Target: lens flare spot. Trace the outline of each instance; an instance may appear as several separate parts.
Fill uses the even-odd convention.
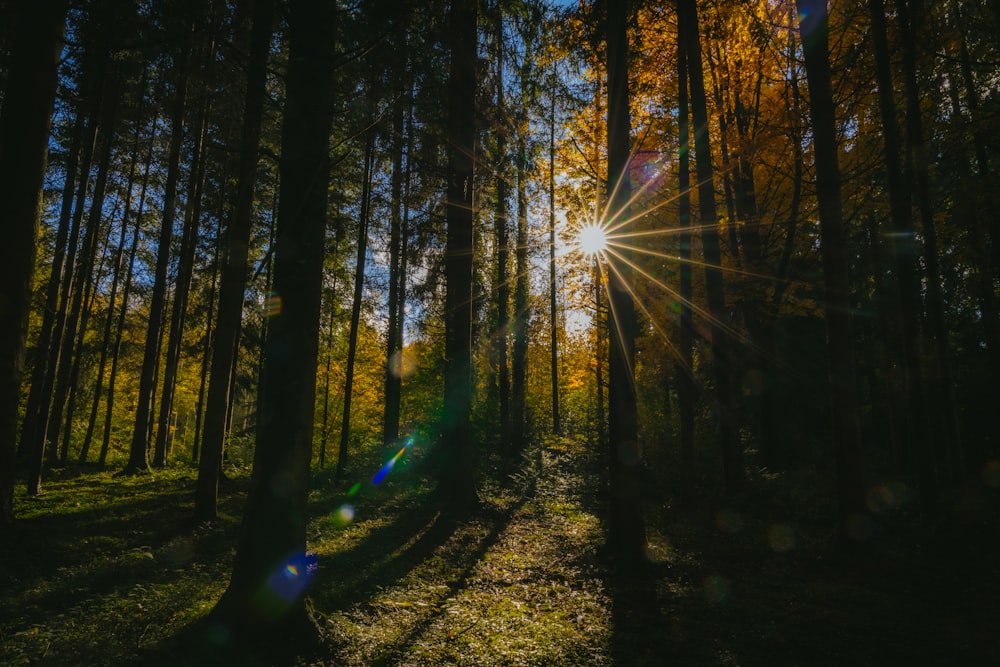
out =
[[[280,314],[282,310],[282,298],[275,292],[270,292],[265,296],[263,306],[263,317],[272,317]]]
[[[284,615],[295,601],[303,594],[310,583],[318,568],[318,557],[314,552],[300,552],[292,555],[280,563],[253,597],[253,602],[259,612],[271,618],[278,618]]]
[[[405,379],[413,375],[417,368],[415,355],[410,350],[396,350],[390,357],[388,363],[388,369],[391,374],[398,378]]]
[[[341,527],[346,525],[353,521],[355,514],[355,510],[353,506],[346,503],[342,505],[334,512],[333,517],[334,522]]]
[[[357,482],[351,487],[347,493],[347,497],[352,497],[358,494],[361,489],[361,483]]]

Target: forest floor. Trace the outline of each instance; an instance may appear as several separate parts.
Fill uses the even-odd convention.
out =
[[[396,470],[386,481],[353,494],[321,473],[314,478],[309,545],[320,561],[309,591],[326,636],[320,648],[298,660],[307,665],[1000,665],[1000,508],[995,489],[977,486],[954,498],[949,519],[930,531],[884,526],[859,551],[835,551],[829,524],[802,510],[805,505],[746,496],[736,505],[682,511],[671,506],[646,516],[652,555],[670,566],[654,575],[615,571],[603,552],[602,500],[593,463],[565,446],[547,446],[511,484],[482,484],[483,511],[459,524],[444,521],[435,509],[432,486],[416,471]],[[178,467],[148,475],[120,479],[107,472],[75,469],[53,470],[42,497],[18,500],[19,521],[12,539],[0,545],[0,665],[184,665],[204,662],[196,648],[176,640],[212,607],[227,584],[247,480],[238,474],[225,486],[221,520],[211,525],[192,524],[194,470]]]

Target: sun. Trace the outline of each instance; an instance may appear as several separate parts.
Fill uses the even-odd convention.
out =
[[[608,244],[608,239],[605,229],[596,223],[591,223],[581,228],[578,233],[577,238],[577,248],[587,257],[602,253],[607,250]]]

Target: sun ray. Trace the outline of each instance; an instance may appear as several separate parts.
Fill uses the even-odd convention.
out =
[[[703,268],[712,268],[727,273],[747,277],[757,278],[768,281],[785,283],[789,285],[812,286],[807,283],[800,281],[793,281],[775,276],[752,272],[747,270],[720,265],[715,265],[692,259],[685,259],[657,251],[616,242],[619,237],[609,237],[608,246],[636,252],[645,255]]]
[[[614,264],[609,262],[609,269],[615,272],[630,295],[634,303],[643,313],[653,326],[656,331],[663,339],[668,347],[668,351],[679,361],[683,364],[686,372],[690,373],[694,371],[687,364],[667,333],[638,296],[632,287]]]

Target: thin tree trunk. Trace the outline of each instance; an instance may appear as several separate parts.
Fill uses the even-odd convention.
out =
[[[926,318],[933,346],[932,376],[928,378],[928,406],[932,424],[940,431],[930,442],[922,443],[922,451],[926,451],[932,459],[927,463],[933,467],[935,459],[941,475],[948,475],[950,453],[960,451],[960,441],[953,389],[954,381],[951,372],[938,249],[927,154],[925,146],[916,69],[917,65],[916,24],[923,15],[922,3],[910,0],[897,3],[897,13],[902,27],[904,87],[906,98],[907,151],[904,169],[909,184],[916,189],[916,201],[921,220],[921,229],[924,249],[923,258],[926,269]],[[923,510],[929,516],[937,511],[937,489],[933,487],[927,491],[921,491]],[[922,484],[937,485],[932,471],[925,471],[921,476]]]
[[[215,54],[215,43],[213,39],[207,39],[202,70],[204,88],[191,132],[195,139],[191,160],[191,168],[187,191],[188,195],[180,250],[178,260],[174,294],[166,350],[166,356],[159,410],[158,425],[152,464],[159,469],[166,465],[171,431],[169,424],[172,416],[176,379],[180,362],[181,345],[186,316],[200,226],[202,192],[204,183],[205,161],[204,147],[207,129],[207,119],[210,103],[208,84]]]
[[[713,183],[713,172],[709,142],[707,105],[702,71],[697,9],[695,0],[678,0],[678,32],[686,50],[690,88],[690,98],[695,141],[699,208],[702,244],[705,263],[705,279],[710,318],[711,345],[715,378],[721,443],[726,491],[731,495],[739,491],[745,486],[745,472],[742,447],[739,437],[733,375],[731,341],[726,340],[727,314],[721,264],[718,222]]]
[[[118,243],[113,264],[113,275],[104,325],[101,337],[102,341],[94,392],[86,434],[79,455],[79,462],[83,464],[87,460],[98,418],[98,414],[103,391],[104,376],[109,352],[111,348],[111,339],[115,317],[115,307],[125,259],[125,246],[128,233],[128,224],[131,211],[132,195],[137,175],[140,135],[140,130],[137,125],[133,142],[132,158],[130,163]],[[139,87],[141,91],[145,91],[145,74]]]
[[[548,189],[549,201],[549,279],[550,301],[550,362],[551,396],[553,435],[560,436],[562,431],[560,417],[559,390],[557,297],[556,263],[555,204],[555,84],[555,77],[553,75],[553,89],[550,96],[549,177]]]
[[[93,266],[102,224],[104,203],[106,193],[121,90],[118,64],[111,64],[104,85],[100,124],[100,153],[97,176],[92,194],[82,257],[76,282],[77,288],[70,315],[70,321],[74,322],[79,318],[76,345],[67,350],[72,361],[66,385],[69,391],[66,403],[66,418],[59,458],[61,464],[67,461],[76,401],[76,393],[83,353],[83,345],[91,314],[90,297],[100,270],[94,276]],[[61,406],[60,401],[53,414],[58,414]],[[61,395],[57,391],[57,402]]]
[[[190,65],[193,37],[196,24],[192,19],[182,49],[171,116],[171,134],[167,162],[167,173],[163,197],[163,217],[157,245],[153,290],[150,299],[149,314],[142,365],[140,372],[137,407],[128,463],[125,468],[126,474],[149,470],[148,445],[152,420],[153,398],[160,357],[160,341],[162,334],[170,248],[176,211],[177,185],[180,174],[181,149],[184,136],[184,120],[187,100],[188,76]]]
[[[686,48],[678,47],[678,130],[679,152],[678,160],[679,250],[680,263],[679,274],[680,324],[676,367],[681,469],[681,491],[685,500],[692,500],[695,480],[694,414],[695,390],[693,360],[694,333],[692,326],[692,249],[691,244],[690,139],[688,81]]]
[[[73,257],[75,253],[77,235],[73,234],[73,241],[70,247],[70,230],[72,226],[72,207],[85,127],[86,113],[78,107],[65,169],[62,199],[51,270],[47,283],[45,303],[30,385],[30,391],[22,424],[18,455],[18,461],[28,461],[42,435],[42,426],[40,422],[47,418],[55,362],[52,357],[57,354],[61,333],[56,331],[57,313],[59,309],[61,286],[72,270]],[[46,407],[42,417],[43,394]]]
[[[230,381],[238,345],[246,280],[259,143],[266,89],[266,64],[272,29],[273,0],[253,0],[253,21],[245,105],[243,121],[236,207],[226,236],[227,246],[219,290],[217,320],[212,346],[211,371],[204,421],[203,444],[195,496],[195,515],[200,521],[214,520],[217,516],[218,485],[226,430],[226,419],[231,389]]]
[[[909,191],[903,180],[902,147],[897,119],[889,49],[883,0],[869,0],[868,5],[871,21],[885,154],[887,183],[893,232],[893,250],[898,287],[902,338],[902,353],[899,357],[903,386],[903,403],[906,407],[907,417],[902,422],[907,453],[916,453],[918,457],[927,449],[924,440],[928,435],[926,392],[921,365],[922,353],[920,342],[921,286]],[[893,341],[887,340],[887,351],[896,347]],[[904,455],[903,460],[910,460],[910,456]]]
[[[496,147],[494,225],[496,252],[496,278],[495,301],[497,328],[493,342],[496,368],[500,433],[499,449],[506,455],[512,448],[511,387],[508,338],[511,330],[510,313],[510,286],[509,267],[510,259],[509,210],[509,165],[507,137],[508,111],[505,99],[503,29],[503,4],[497,1],[496,8],[495,40],[496,44],[496,70],[494,74],[497,88],[496,106],[497,129],[495,133]]]
[[[363,294],[367,248],[371,211],[372,182],[374,174],[375,129],[371,126],[367,134],[364,157],[364,172],[358,224],[357,247],[351,317],[350,323],[343,395],[343,408],[338,457],[335,478],[342,479],[347,465],[353,391],[353,382]],[[372,72],[368,97],[369,124],[374,123],[374,72]]]
[[[391,203],[390,224],[388,326],[386,341],[386,366],[384,382],[383,438],[383,447],[390,448],[399,438],[400,403],[401,383],[403,370],[402,349],[402,324],[399,305],[401,293],[400,286],[402,259],[401,255],[402,241],[402,209],[406,204],[403,200],[404,167],[403,163],[405,110],[401,100],[394,111],[392,138],[392,174],[390,178]]]
[[[851,318],[846,224],[843,219],[836,128],[836,107],[833,99],[831,70],[828,47],[829,26],[826,0],[796,0],[806,70],[812,128],[824,282],[824,295],[832,418],[832,436],[835,452],[840,535],[846,541],[853,540],[851,527],[866,511],[861,432],[859,418]]]
[[[111,367],[107,393],[106,410],[101,448],[98,461],[100,466],[105,466],[110,445],[117,375],[126,318],[129,311],[129,302],[133,281],[136,258],[152,163],[153,148],[157,123],[155,116],[150,125],[150,135],[148,140],[138,204],[135,215],[135,222],[129,254],[128,267],[124,283],[122,302],[115,329],[115,339],[112,349]]]

